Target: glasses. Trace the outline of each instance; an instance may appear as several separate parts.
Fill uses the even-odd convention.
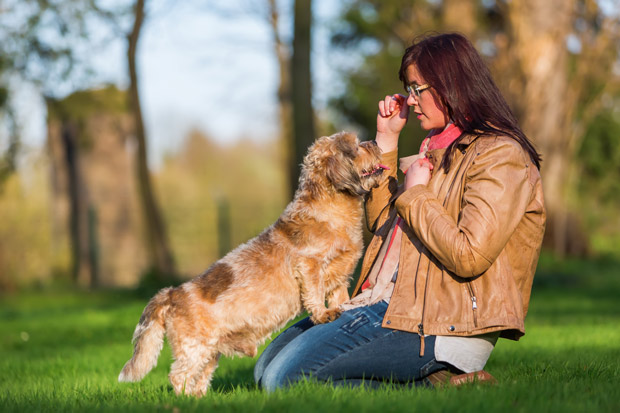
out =
[[[407,92],[411,95],[412,94],[419,98],[420,97],[422,92],[427,89],[431,87],[431,85],[427,84],[426,84],[418,86],[419,85],[407,85],[406,88]]]

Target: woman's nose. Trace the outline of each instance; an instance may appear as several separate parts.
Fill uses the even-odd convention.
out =
[[[412,93],[410,93],[406,100],[406,102],[408,106],[413,106],[418,104],[417,100],[414,94]]]

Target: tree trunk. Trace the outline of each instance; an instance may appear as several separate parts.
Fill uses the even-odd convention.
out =
[[[0,158],[0,191],[1,193],[4,182],[16,171],[16,161],[20,148],[20,134],[18,130],[16,117],[13,109],[10,104],[3,105],[0,101],[0,109],[4,112],[5,126],[8,132],[8,144],[4,152]],[[0,86],[0,97],[2,93],[2,89]]]
[[[165,225],[152,188],[147,159],[147,143],[139,95],[136,61],[137,46],[144,17],[144,0],[137,0],[135,7],[135,19],[132,31],[128,37],[128,65],[130,80],[129,92],[131,108],[135,121],[135,135],[137,144],[136,161],[139,194],[144,216],[144,223],[148,254],[151,268],[155,271],[158,278],[162,281],[168,280],[174,277],[176,273],[173,257],[168,242]]]
[[[571,85],[569,81],[568,51],[565,44],[565,39],[572,29],[575,0],[550,0],[542,2],[537,0],[526,0],[508,3],[508,8],[512,42],[509,48],[514,55],[522,75],[523,83],[518,102],[522,116],[521,121],[524,132],[536,143],[538,151],[542,154],[543,162],[541,172],[548,215],[547,228],[547,243],[559,256],[564,255],[570,248],[568,235],[570,214],[567,203],[567,191],[574,183],[574,177],[571,170],[576,148],[571,142],[571,123],[577,102],[576,94],[571,92]]]
[[[300,167],[308,147],[315,141],[314,114],[312,106],[311,79],[311,27],[312,21],[311,0],[296,0],[294,11],[294,33],[292,62],[291,63],[293,128],[293,135],[291,141],[293,145],[293,156],[290,164],[291,188],[292,192],[296,189],[300,173]]]
[[[289,48],[282,40],[278,29],[279,19],[279,14],[275,0],[269,0],[269,20],[274,36],[274,47],[279,69],[279,83],[277,92],[279,108],[280,132],[281,146],[280,144],[282,162],[283,168],[288,172],[290,171],[290,165],[294,162],[293,157],[294,145],[291,124],[292,115],[291,102],[291,82],[290,78],[291,74],[290,66],[291,66],[290,52]],[[287,173],[285,188],[289,193],[286,199],[291,199],[294,193],[297,183],[293,175]]]
[[[78,145],[77,128],[68,121],[63,121],[61,129],[61,139],[64,151],[64,160],[67,172],[67,185],[69,200],[69,220],[73,279],[77,286],[84,288],[94,287],[96,283],[96,256],[94,230],[94,226],[90,218],[90,212],[92,208],[89,201],[86,186],[84,182],[80,166]]]

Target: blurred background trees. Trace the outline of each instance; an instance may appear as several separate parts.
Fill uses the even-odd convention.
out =
[[[578,191],[579,183],[591,179],[578,153],[588,154],[592,163],[601,162],[600,167],[612,174],[619,169],[613,153],[617,154],[617,144],[608,142],[610,153],[599,152],[595,155],[598,137],[590,135],[597,122],[607,120],[613,135],[620,132],[618,118],[620,26],[617,9],[605,12],[596,0],[518,1],[394,1],[388,2],[357,0],[345,10],[341,26],[334,36],[334,45],[348,51],[354,46],[364,54],[363,61],[345,75],[346,92],[334,99],[333,103],[346,117],[362,127],[371,139],[376,117],[376,97],[389,90],[403,90],[396,76],[403,50],[418,34],[430,31],[461,31],[472,40],[487,60],[496,80],[518,117],[525,132],[536,145],[543,158],[542,173],[548,217],[545,245],[559,255],[587,254],[591,247],[589,239],[593,232],[589,223],[596,219],[581,209],[584,199],[591,202],[600,195]],[[411,131],[418,146],[422,137],[422,131]],[[410,151],[414,149],[409,142],[401,142],[401,150]],[[618,219],[607,215],[614,227],[618,228]],[[593,210],[597,212],[604,207],[599,205]]]
[[[316,17],[318,0],[246,1],[223,5],[191,3],[195,13],[213,14],[234,23],[253,19],[270,33],[275,82],[273,104],[278,106],[278,135],[270,139],[240,139],[227,146],[195,127],[155,169],[147,157],[150,138],[142,113],[143,88],[137,57],[144,22],[148,25],[152,1],[99,2],[92,0],[17,0],[4,2],[0,11],[0,214],[0,290],[67,280],[82,286],[135,286],[148,272],[161,282],[173,282],[175,276],[194,276],[231,248],[252,237],[276,219],[296,188],[301,160],[309,144],[319,135],[353,127],[363,139],[373,139],[378,100],[389,93],[404,92],[396,75],[404,48],[417,36],[430,32],[460,31],[470,38],[481,52],[526,132],[543,156],[542,172],[549,218],[545,246],[557,255],[617,254],[620,249],[620,215],[616,211],[620,195],[620,7],[611,0],[391,0],[349,0],[336,8],[329,22]],[[47,100],[47,145],[24,150],[22,125],[15,114],[19,103],[19,88],[32,83]],[[87,58],[114,39],[124,40],[126,54],[117,58],[128,79],[124,87],[97,85]],[[412,121],[401,135],[400,150],[404,153],[416,151],[425,133]],[[325,49],[332,85],[317,84],[316,48]],[[327,90],[328,105],[317,105],[316,89]],[[268,105],[268,100],[251,96],[243,104]],[[174,4],[165,2],[156,18],[162,20]],[[240,59],[238,65],[246,71],[252,71],[252,61]],[[235,48],[235,38],[228,43],[201,47]],[[183,66],[169,76],[183,76]],[[317,42],[317,28],[321,28],[324,37]],[[249,86],[240,78],[241,92]],[[215,121],[218,113],[204,113]]]

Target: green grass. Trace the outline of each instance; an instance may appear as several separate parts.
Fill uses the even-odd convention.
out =
[[[557,262],[545,255],[541,260],[526,324],[527,334],[518,342],[500,340],[486,367],[500,382],[494,386],[470,385],[459,388],[402,390],[387,387],[377,390],[332,388],[326,385],[303,383],[284,391],[267,394],[256,388],[252,378],[253,358],[223,358],[213,380],[211,392],[201,399],[175,396],[167,380],[171,351],[165,346],[157,367],[140,383],[117,383],[116,378],[121,368],[132,354],[131,335],[148,297],[130,292],[32,292],[0,297],[0,411],[210,411],[332,411],[336,412],[399,411],[548,411],[566,412],[581,411],[620,412],[620,263],[610,260]]]

